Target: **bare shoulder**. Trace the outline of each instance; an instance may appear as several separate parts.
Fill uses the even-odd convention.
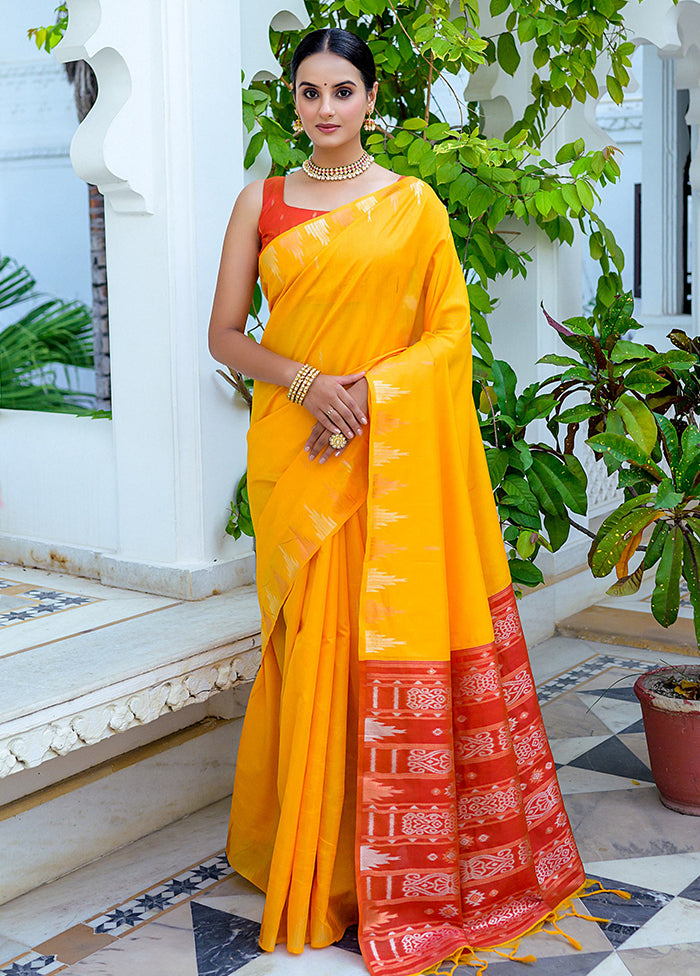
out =
[[[388,186],[396,182],[401,178],[400,175],[387,168],[375,163],[370,170],[375,185],[372,189],[380,189]]]
[[[260,179],[247,184],[240,192],[235,202],[233,210],[233,214],[247,221],[254,221],[256,224],[260,217],[263,199],[263,191],[265,180]]]

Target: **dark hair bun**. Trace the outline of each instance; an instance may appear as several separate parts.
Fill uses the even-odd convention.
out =
[[[367,44],[352,32],[337,28],[315,30],[304,37],[295,49],[291,64],[291,86],[296,87],[296,77],[299,66],[304,59],[313,54],[327,51],[336,54],[352,63],[361,74],[368,93],[376,82],[376,69],[373,56]]]

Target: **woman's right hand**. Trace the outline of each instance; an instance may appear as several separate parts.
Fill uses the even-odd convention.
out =
[[[303,406],[311,413],[313,417],[331,433],[341,432],[349,441],[353,436],[362,434],[362,426],[368,422],[365,413],[354,397],[344,388],[351,386],[366,375],[363,372],[341,376],[337,376],[320,373],[313,380],[303,400]]]

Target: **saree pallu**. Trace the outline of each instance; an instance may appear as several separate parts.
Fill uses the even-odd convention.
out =
[[[233,868],[267,893],[259,943],[268,951],[284,940],[292,953],[337,942],[349,924],[359,922],[359,943],[371,976],[409,976],[457,955],[460,949],[499,946],[536,926],[583,884],[584,875],[559,790],[530,671],[471,391],[471,355],[467,293],[444,207],[424,182],[408,178],[280,234],[260,254],[260,277],[271,311],[262,344],[278,353],[336,375],[367,370],[370,428],[321,466],[303,451],[313,420],[305,409],[288,401],[285,389],[256,381],[249,435],[248,487],[256,538],[264,658],[250,698],[239,749],[227,850]]]

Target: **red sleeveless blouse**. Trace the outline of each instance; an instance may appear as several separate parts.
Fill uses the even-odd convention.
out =
[[[297,225],[319,216],[327,212],[322,210],[312,210],[289,206],[284,201],[284,176],[266,178],[263,188],[263,199],[261,212],[258,224],[258,232],[262,250],[277,236]]]
[[[293,227],[329,212],[324,210],[314,210],[286,205],[284,198],[284,176],[270,177],[264,181],[262,207],[258,225],[258,231],[261,251],[277,236]],[[404,178],[400,175],[399,180]]]

